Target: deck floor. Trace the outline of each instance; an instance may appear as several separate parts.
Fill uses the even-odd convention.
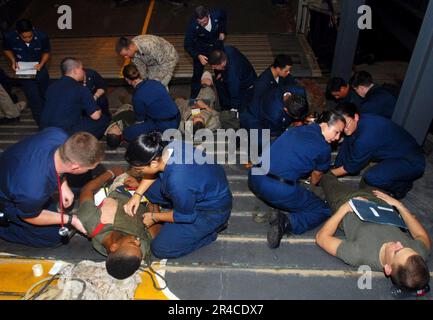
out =
[[[314,239],[317,229],[300,236],[285,238],[280,248],[276,250],[268,249],[266,242],[267,223],[260,224],[253,221],[252,213],[273,211],[249,191],[247,184],[247,170],[241,165],[224,165],[234,197],[234,205],[228,229],[221,233],[216,242],[189,255],[180,259],[168,260],[164,269],[169,289],[173,295],[181,299],[249,299],[254,300],[309,299],[385,299],[393,299],[389,293],[390,283],[381,273],[373,273],[373,290],[359,290],[357,286],[359,275],[357,270],[328,255],[315,245]],[[103,261],[103,257],[93,250],[89,241],[81,236],[75,236],[70,244],[53,249],[37,249],[9,243],[0,240],[0,252],[31,258],[62,260],[75,263],[84,260]],[[433,210],[431,204],[433,197],[433,156],[429,155],[426,175],[416,182],[414,188],[407,197],[404,202],[428,229],[433,238]],[[9,125],[0,125],[0,152],[10,145],[27,136],[34,134],[37,130],[28,110],[24,110],[21,123]],[[102,164],[106,167],[113,165],[126,165],[123,159],[124,147],[114,151],[107,151],[106,158]],[[111,93],[110,102],[114,107],[117,96],[126,94],[124,89],[118,88]],[[187,94],[189,86],[174,86],[171,90],[178,95]],[[358,182],[356,178],[346,182],[353,184]],[[433,271],[433,261],[429,260],[429,266]]]

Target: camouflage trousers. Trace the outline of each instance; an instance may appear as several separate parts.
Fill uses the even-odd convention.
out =
[[[20,112],[25,108],[26,104],[25,102],[21,102],[14,104],[12,100],[9,95],[3,87],[4,86],[0,85],[0,118],[15,118],[20,116]]]
[[[136,65],[143,79],[150,79],[160,81],[164,86],[168,87],[168,84],[171,80],[173,76],[175,68],[179,60],[179,56],[176,51],[171,53],[172,59],[169,60],[162,65],[146,65],[138,59],[136,58],[133,59],[134,64]]]

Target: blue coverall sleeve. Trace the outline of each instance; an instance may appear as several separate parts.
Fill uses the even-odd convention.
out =
[[[254,88],[253,101],[258,102],[259,102],[258,100],[266,94],[266,89],[267,89],[269,85],[268,84],[263,82],[264,81],[256,81],[254,85]]]
[[[189,53],[192,58],[197,58],[199,54],[199,53],[196,48],[196,41],[195,24],[193,19],[192,19],[189,24],[186,32],[184,42],[184,46],[185,50]]]
[[[41,202],[41,199],[33,199],[27,195],[22,195],[18,194],[16,195],[15,206],[17,210],[16,213],[19,218],[33,218],[38,216],[42,210],[44,203]]]
[[[219,10],[217,11],[219,15],[220,25],[219,33],[222,33],[227,34],[227,15],[226,11],[222,10]]]
[[[12,48],[12,47],[9,34],[6,34],[3,40],[3,50],[13,51]]]
[[[182,179],[173,179],[168,185],[170,197],[173,204],[173,217],[175,223],[194,223],[197,217],[194,209],[195,209],[196,198],[194,192],[193,192],[187,188],[185,188],[181,180]]]
[[[230,107],[233,108],[237,109],[241,107],[241,92],[240,94],[241,88],[241,84],[240,80],[237,76],[232,74],[233,75],[229,75],[228,84],[228,90],[230,94]]]
[[[95,85],[96,89],[101,89],[106,90],[107,86],[105,79],[103,78],[102,77],[99,73],[95,71],[94,75],[95,79]]]
[[[371,148],[364,142],[358,139],[351,144],[344,147],[344,153],[339,159],[343,167],[349,174],[354,175],[360,172],[368,163],[371,160],[372,154]]]
[[[97,106],[96,102],[92,96],[91,92],[86,88],[84,87],[80,87],[81,104],[84,110],[88,116],[91,116],[94,112],[98,110],[98,106]]]
[[[360,109],[362,113],[376,114],[380,114],[381,110],[378,109],[379,107],[375,101],[367,101],[363,102]]]
[[[146,119],[146,115],[145,110],[146,110],[146,106],[143,100],[136,97],[134,97],[132,101],[133,102],[133,106],[137,122],[141,122],[145,120]]]
[[[318,157],[315,160],[315,170],[322,172],[325,172],[329,170],[330,169],[331,159],[331,153],[329,152],[323,151],[325,152],[320,153]]]
[[[46,34],[43,34],[41,41],[42,45],[42,50],[40,50],[44,53],[48,53],[51,52],[51,46],[49,38]]]

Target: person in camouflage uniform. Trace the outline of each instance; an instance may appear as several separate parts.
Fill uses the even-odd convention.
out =
[[[196,99],[191,99],[177,98],[175,101],[181,114],[181,120],[179,128],[183,133],[188,132],[189,134],[193,134],[200,129],[204,129],[205,128],[214,131],[221,128],[221,125],[219,119],[219,113],[215,110],[216,98],[216,94],[213,85],[212,75],[207,71],[205,71],[202,76],[201,83],[201,89]]]
[[[116,177],[124,173],[124,169],[116,167],[105,172],[88,183],[81,189],[80,196],[80,206],[76,214],[77,217],[87,232],[87,236],[91,239],[93,247],[101,254],[107,257],[106,264],[107,272],[113,277],[117,279],[125,279],[135,273],[143,260],[147,261],[151,258],[150,245],[152,238],[156,235],[159,230],[160,226],[156,225],[147,229],[142,220],[142,214],[148,212],[159,211],[158,207],[148,203],[144,205],[140,205],[139,212],[135,217],[128,216],[124,211],[124,206],[128,201],[130,196],[126,189],[116,189],[109,193],[102,203],[96,206],[94,198],[94,194],[102,187]],[[131,177],[124,180],[124,184],[130,186],[138,186],[138,181],[133,181]]]
[[[135,37],[131,40],[124,37],[119,38],[116,47],[116,52],[127,59],[130,58],[137,67],[143,79],[151,79],[159,81],[165,86],[167,87],[173,75],[174,71],[179,59],[179,55],[173,45],[161,37],[150,35],[140,35]]]

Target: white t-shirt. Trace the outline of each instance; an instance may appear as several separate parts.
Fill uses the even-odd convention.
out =
[[[205,27],[205,29],[209,32],[211,32],[212,28],[212,23],[210,18],[209,17],[209,22],[208,23]]]

